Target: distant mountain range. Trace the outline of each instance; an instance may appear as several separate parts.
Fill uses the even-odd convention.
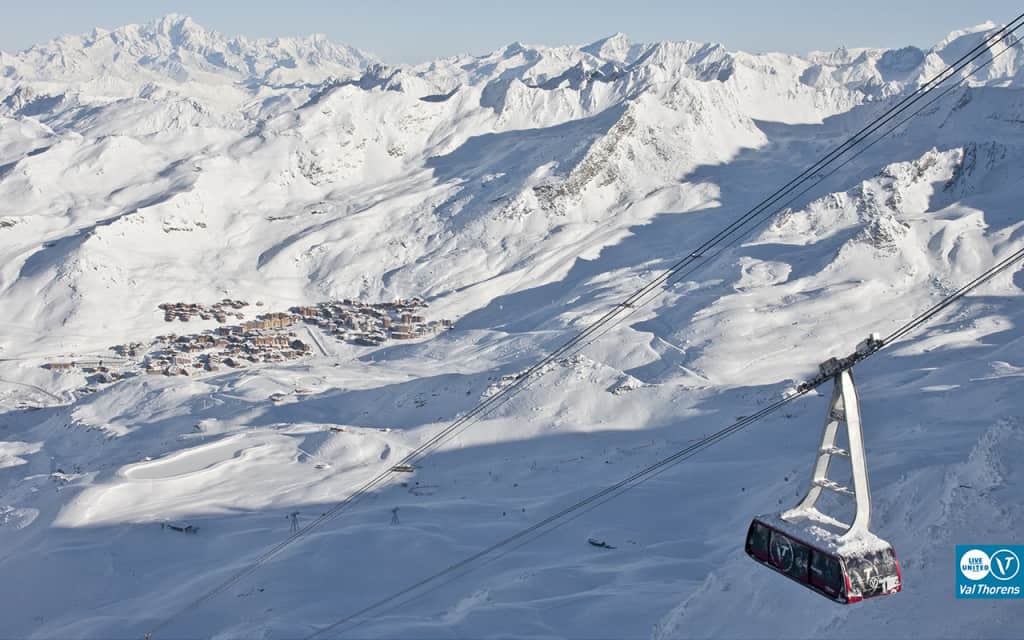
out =
[[[621,33],[580,47],[513,44],[486,54],[395,66],[319,36],[271,39],[228,38],[179,15],[149,23],[65,37],[0,57],[0,577],[0,623],[0,633],[26,638],[140,636],[155,622],[286,536],[293,511],[308,521],[667,267],[984,39],[994,23],[953,33],[930,49],[844,49],[805,55],[749,54],[699,42],[634,43]],[[1024,176],[1024,53],[1017,43],[846,166],[694,272],[665,287],[665,294],[444,450],[434,462],[308,539],[166,636],[295,637],[488,543],[774,399],[828,356],[848,353],[868,332],[892,328],[1020,246]],[[904,558],[905,591],[888,602],[841,613],[741,557],[747,516],[794,501],[793,475],[805,476],[825,405],[814,398],[644,489],[521,553],[410,611],[367,626],[369,637],[639,637],[805,637],[1014,636],[1020,628],[1008,609],[954,607],[951,544],[1010,542],[1023,529],[1019,369],[1024,362],[1019,277],[1008,275],[962,303],[949,317],[867,365],[861,383],[878,528]],[[217,330],[210,317],[167,323],[161,305],[205,309],[226,299],[253,316],[346,298],[368,305],[423,297],[436,332],[347,344],[306,325],[289,326],[305,344],[288,359],[173,378],[149,374],[122,353],[144,351],[159,335]],[[151,525],[169,518],[202,524],[194,537]],[[137,374],[99,378],[76,362]]]

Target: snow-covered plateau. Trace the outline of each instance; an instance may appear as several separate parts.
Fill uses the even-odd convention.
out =
[[[230,39],[174,14],[153,23],[60,38],[18,53],[0,52],[0,638],[138,638],[174,614],[153,638],[297,638],[419,580],[782,397],[828,357],[848,354],[870,331],[886,334],[1024,244],[1024,54],[1018,45],[976,73],[856,160],[657,298],[484,419],[306,535],[223,592],[177,616],[183,607],[325,512],[652,278],[998,28],[990,23],[953,33],[930,49],[845,49],[803,56],[741,53],[698,42],[634,43],[621,34],[584,46],[511,45],[492,53],[397,67],[323,38]],[[747,559],[742,542],[752,515],[792,507],[806,488],[830,391],[827,386],[581,517],[347,633],[360,638],[907,638],[1020,637],[1024,613],[1018,600],[956,600],[954,545],[1024,543],[1024,395],[1013,385],[1024,384],[1024,274],[1017,268],[987,283],[929,325],[856,367],[874,504],[872,529],[898,550],[903,592],[844,608]]]

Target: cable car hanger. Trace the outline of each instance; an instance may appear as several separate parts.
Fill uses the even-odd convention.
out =
[[[871,502],[858,399],[852,372],[853,365],[879,349],[885,344],[877,334],[873,334],[858,345],[854,353],[842,359],[831,358],[819,366],[819,375],[800,389],[816,386],[832,377],[834,388],[807,493],[796,506],[779,514],[762,515],[754,518],[748,531],[745,550],[756,561],[837,602],[848,604],[870,597],[893,594],[901,590],[902,585],[899,565],[891,545],[870,531]],[[855,513],[852,523],[847,524],[823,512],[817,505],[825,490],[854,501]],[[849,460],[853,486],[845,486],[829,477],[829,470],[836,457]],[[841,435],[845,435],[846,448],[839,447]]]

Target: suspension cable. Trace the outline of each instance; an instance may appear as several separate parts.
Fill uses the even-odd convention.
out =
[[[889,128],[869,144],[859,149],[851,156],[822,176],[818,181],[807,186],[772,211],[773,216],[789,207],[811,190],[830,178],[905,124],[914,117],[927,109],[946,96],[955,89],[963,85],[959,82],[946,88],[942,92]],[[660,291],[632,304],[628,312],[615,323],[604,327],[600,333],[592,336],[583,344],[575,347],[566,357],[571,357],[605,335],[618,324],[632,316],[658,298]],[[714,260],[727,249],[722,249],[715,253],[704,257],[684,271],[674,274],[665,284],[670,284],[683,279]],[[968,75],[976,73],[993,62],[1008,51],[1020,45],[1020,41],[1015,41],[976,67]]]
[[[1024,248],[1020,248],[928,309],[911,319],[884,339],[871,341],[871,348],[839,361],[841,367],[830,369],[827,375],[820,375],[799,385],[796,389],[779,400],[684,448],[514,534],[394,593],[360,609],[306,636],[305,640],[309,640],[348,623],[354,623],[351,628],[367,622],[370,618],[355,622],[360,618],[443,578],[455,576],[385,611],[391,611],[427,594],[476,568],[472,565],[504,548],[517,543],[515,547],[489,561],[494,560],[523,545],[549,533],[598,506],[621,495],[769,415],[828,381],[837,373],[865,360],[887,346],[930,321],[942,311],[975,289],[1024,259]],[[566,516],[574,515],[572,519],[566,520]]]
[[[514,381],[496,394],[481,402],[409,453],[393,466],[371,479],[316,518],[258,556],[252,562],[157,623],[148,633],[150,637],[178,618],[228,589],[242,579],[251,574],[294,542],[325,522],[334,518],[349,505],[357,501],[393,475],[393,467],[413,464],[446,440],[456,430],[460,431],[475,423],[515,396],[534,380],[544,373],[544,368],[563,357],[598,331],[635,311],[635,305],[690,264],[705,257],[704,253],[728,240],[757,220],[764,217],[767,210],[799,186],[810,180],[815,180],[813,186],[823,180],[817,173],[835,162],[845,154],[948,80],[958,74],[975,60],[991,50],[991,46],[1012,37],[1024,24],[1024,12],[1009,23],[993,32],[949,66],[899,101],[852,136],[755,206],[628,297],[539,361],[518,375]]]

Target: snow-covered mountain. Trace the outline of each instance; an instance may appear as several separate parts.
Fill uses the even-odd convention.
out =
[[[750,55],[699,42],[634,43],[621,33],[585,46],[541,47],[515,43],[493,53],[395,67],[321,37],[265,40],[224,37],[180,16],[65,38],[0,57],[0,576],[3,631],[18,637],[140,637],[152,625],[289,535],[291,513],[307,523],[599,315],[982,40],[996,24],[955,32],[932,48]],[[777,397],[828,356],[846,354],[867,332],[893,328],[1024,243],[1020,233],[1024,145],[1024,54],[1018,44],[737,246],[727,251],[437,453],[412,476],[394,481],[214,600],[167,626],[167,637],[299,637],[558,509]],[[808,469],[825,401],[812,397],[564,528],[358,630],[365,637],[487,636],[507,632],[518,637],[1013,636],[1018,632],[1012,606],[954,600],[953,544],[1013,542],[1024,525],[1020,485],[1024,406],[1013,389],[1024,363],[1019,275],[998,278],[940,322],[859,368],[878,532],[900,552],[907,587],[897,598],[837,608],[745,559],[741,542],[750,516],[793,502]],[[349,298],[366,304],[425,299],[423,326],[455,328],[371,345],[338,338],[327,322],[290,327],[312,350],[235,368],[207,366],[186,377],[148,374],[168,332],[195,335],[278,312]],[[248,302],[224,325],[213,305],[224,299]],[[201,528],[193,537],[160,528],[165,520],[187,520]],[[204,305],[180,323],[174,302]],[[613,542],[614,551],[585,544],[592,534]]]

